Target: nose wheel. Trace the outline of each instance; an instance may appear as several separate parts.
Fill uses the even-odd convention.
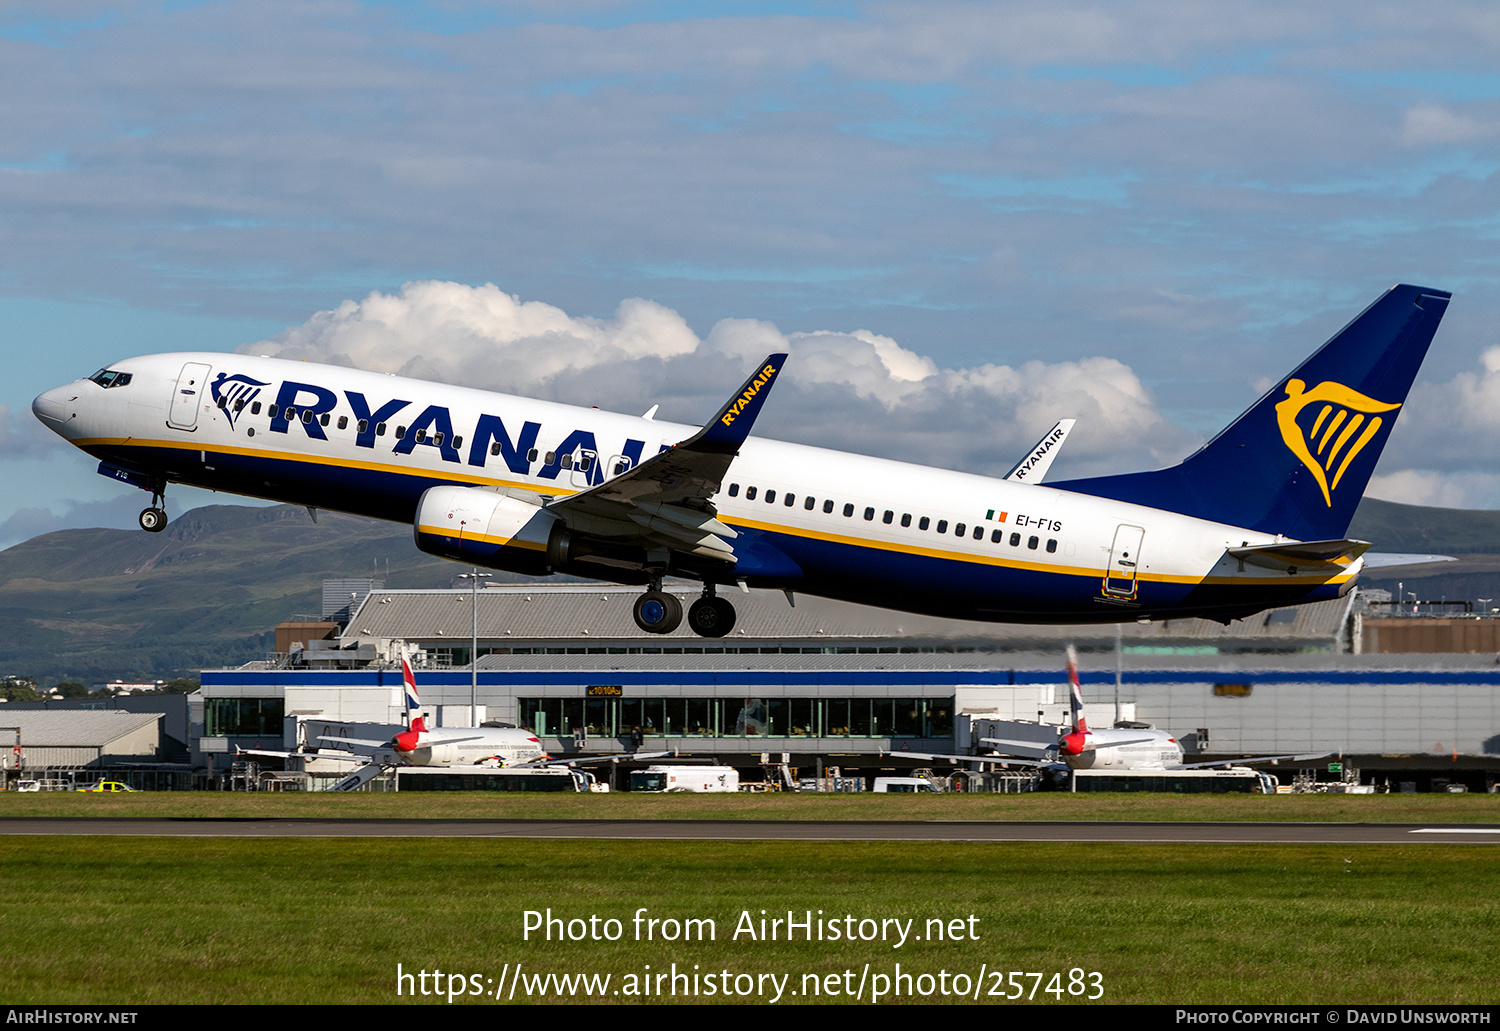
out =
[[[658,589],[653,589],[640,596],[634,604],[633,615],[636,623],[644,631],[657,634],[669,634],[681,624],[683,613],[682,603],[674,596]]]

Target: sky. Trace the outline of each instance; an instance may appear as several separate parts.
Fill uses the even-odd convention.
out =
[[[1051,478],[1156,467],[1180,460],[1396,281],[1454,291],[1454,299],[1369,490],[1379,498],[1452,507],[1500,508],[1500,7],[1484,3],[1399,3],[985,2],[378,2],[92,3],[0,4],[0,476],[0,548],[61,527],[132,525],[147,496],[94,473],[95,463],[45,432],[28,411],[33,395],[130,355],[180,350],[241,351],[368,367],[638,413],[660,403],[662,419],[701,423],[767,352],[792,353],[758,434],[1000,475],[1059,417],[1080,420]],[[233,499],[175,486],[168,510]]]

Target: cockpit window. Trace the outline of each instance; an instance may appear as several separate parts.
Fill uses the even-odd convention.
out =
[[[129,384],[132,378],[132,374],[104,368],[92,375],[89,379],[104,388],[121,387]]]

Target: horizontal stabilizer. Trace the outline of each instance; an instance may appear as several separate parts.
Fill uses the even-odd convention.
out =
[[[1314,572],[1335,567],[1342,567],[1350,564],[1372,546],[1369,542],[1354,540],[1331,540],[1327,541],[1290,542],[1225,549],[1229,555],[1247,564],[1294,574],[1301,572]]]

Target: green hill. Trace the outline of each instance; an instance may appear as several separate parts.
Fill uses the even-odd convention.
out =
[[[197,669],[261,658],[272,649],[272,627],[293,615],[319,612],[324,578],[378,577],[390,588],[447,587],[464,567],[419,553],[412,542],[410,527],[324,512],[316,525],[301,507],[210,506],[185,513],[160,534],[104,529],[65,530],[41,536],[0,552],[0,673],[95,682],[113,678],[154,679],[196,674]]]

